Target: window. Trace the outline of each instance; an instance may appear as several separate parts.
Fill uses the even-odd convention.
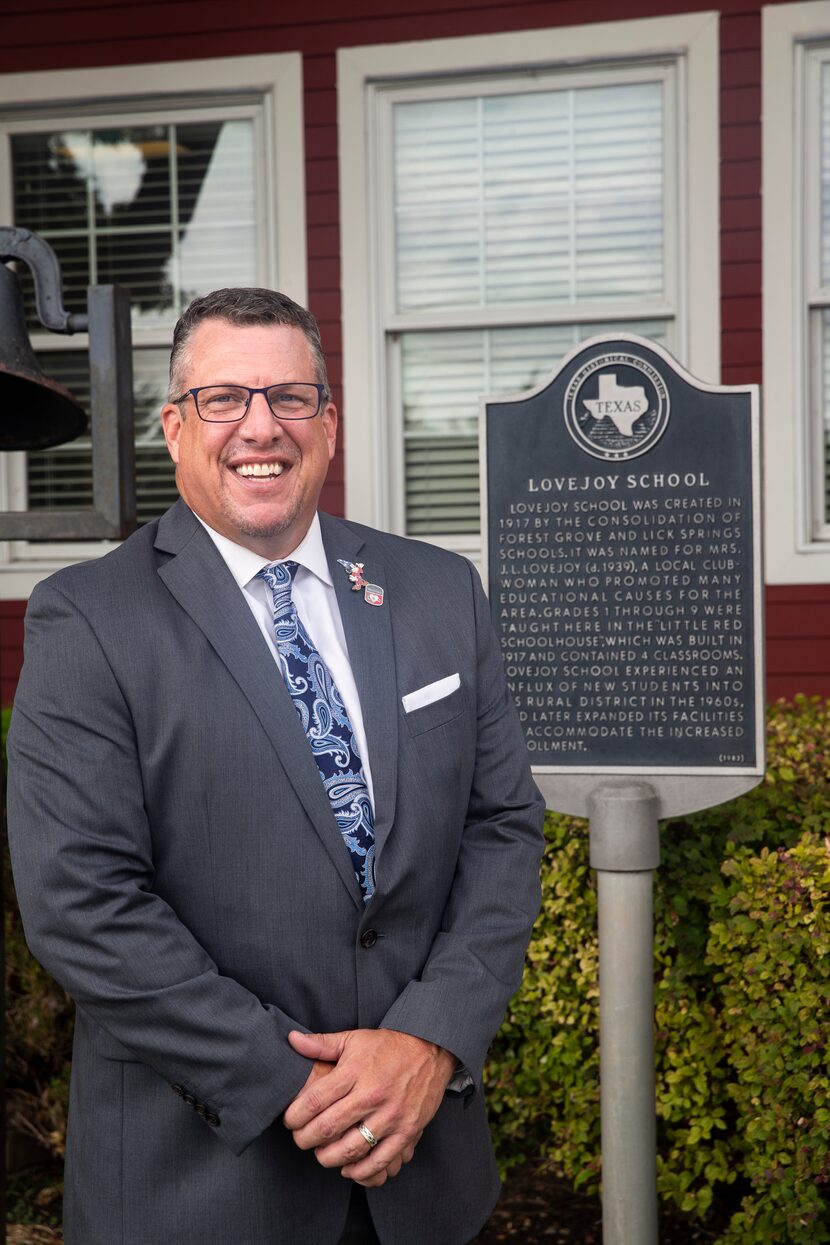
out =
[[[299,128],[299,76],[295,57],[271,57],[122,70],[120,93],[111,96],[105,82],[94,96],[96,74],[71,75],[84,98],[51,106],[14,103],[8,86],[0,103],[0,156],[11,192],[7,218],[40,234],[53,247],[62,265],[65,304],[73,311],[85,310],[87,284],[118,282],[130,289],[132,312],[138,518],[141,522],[157,516],[176,498],[172,469],[157,415],[166,393],[169,344],[175,318],[193,297],[223,285],[276,284],[277,278],[303,298],[304,277],[285,251],[292,218],[291,250],[301,252],[303,206],[295,188],[302,186]],[[10,509],[75,507],[91,504],[91,455],[87,437],[62,447],[14,457],[6,484]],[[37,325],[30,273],[20,265],[30,335],[44,371],[88,406],[89,380],[86,335],[56,336]],[[288,139],[288,152],[280,150],[281,172],[295,158],[294,175],[273,185],[273,136],[281,131]],[[56,557],[56,546],[15,546],[10,558]],[[148,99],[147,73],[152,69],[163,89]],[[169,94],[171,81],[179,91],[191,85],[193,94]],[[281,117],[277,93],[291,118]],[[293,99],[283,78],[293,79]]]
[[[478,397],[535,387],[581,339],[617,329],[637,332],[660,341],[693,368],[690,281],[690,227],[686,207],[689,56],[658,50],[679,19],[660,19],[651,25],[657,46],[633,55],[631,24],[588,28],[412,45],[385,72],[381,67],[395,49],[358,49],[340,53],[341,123],[345,135],[364,131],[352,114],[359,100],[367,115],[372,146],[341,164],[344,223],[344,292],[347,306],[361,281],[375,340],[363,342],[345,325],[347,513],[475,554],[479,544],[478,463]],[[368,179],[368,282],[347,261],[360,225],[348,218],[361,168]],[[355,414],[350,378],[369,364],[379,373],[374,412],[361,403],[360,455],[375,462],[354,464]],[[713,231],[708,241],[717,256],[716,154],[699,182],[695,208]],[[717,379],[717,337],[705,343],[707,326],[697,325],[697,367],[705,379]],[[716,45],[710,14],[690,24],[708,39],[713,74]],[[717,323],[717,271],[704,262],[711,284],[704,302]],[[419,56],[430,63],[431,77],[410,78]],[[568,42],[586,52],[578,65],[569,54]],[[546,47],[552,50],[551,61],[539,63]],[[364,487],[373,468],[377,487]]]
[[[830,42],[808,50],[804,59],[804,141],[802,151],[802,166],[805,171],[806,208],[805,280],[810,402],[809,409],[808,456],[812,468],[808,485],[810,496],[810,535],[813,540],[830,541],[830,46]]]
[[[830,13],[825,2],[769,6],[763,10],[764,222],[764,416],[766,475],[766,527],[767,581],[774,583],[825,583],[830,575]]]

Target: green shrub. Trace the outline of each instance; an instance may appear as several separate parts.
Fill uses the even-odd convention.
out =
[[[830,1103],[824,1039],[829,1019],[827,950],[830,939],[830,856],[823,837],[830,834],[830,702],[800,697],[792,704],[778,702],[768,712],[768,774],[763,783],[739,800],[664,824],[655,890],[655,992],[659,1191],[663,1199],[692,1214],[704,1216],[714,1200],[735,1210],[723,1241],[744,1245],[811,1245],[830,1240],[830,1161],[826,1161]],[[589,866],[587,823],[549,813],[543,876],[543,907],[528,954],[527,972],[491,1053],[486,1077],[497,1148],[503,1169],[526,1159],[543,1159],[578,1184],[597,1189],[600,1175],[597,959],[595,881]]]
[[[727,1090],[746,1129],[742,1163],[753,1187],[723,1240],[830,1242],[828,1127],[830,1123],[830,1081],[826,1064],[830,994],[830,842],[808,833],[793,848],[764,849],[755,857],[740,848],[722,867],[726,879],[713,898],[708,956],[728,1023],[723,1026],[730,1077]]]
[[[549,814],[546,821],[547,848],[542,867],[543,907],[529,950],[524,978],[490,1054],[487,1067],[488,1103],[501,1161],[506,1167],[542,1154],[578,1183],[595,1183],[598,1172],[598,973],[596,931],[596,895],[588,864],[587,829],[583,821]]]

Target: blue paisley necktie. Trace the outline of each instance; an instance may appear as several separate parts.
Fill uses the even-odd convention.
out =
[[[259,574],[271,590],[274,604],[274,630],[281,672],[311,747],[317,767],[330,801],[336,822],[351,856],[352,863],[366,903],[374,891],[374,828],[372,807],[352,725],[331,673],[313,644],[298,614],[291,594],[298,563],[290,561],[264,567]]]

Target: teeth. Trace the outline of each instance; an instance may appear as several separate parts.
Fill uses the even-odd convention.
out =
[[[235,466],[235,471],[239,474],[245,477],[266,478],[272,478],[281,475],[284,467],[278,463],[246,463]]]

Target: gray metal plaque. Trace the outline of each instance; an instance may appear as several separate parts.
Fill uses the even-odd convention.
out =
[[[758,396],[756,386],[712,387],[693,379],[656,343],[621,333],[583,343],[539,391],[483,402],[481,432],[485,580],[508,674],[537,774],[757,775],[763,773],[763,718]]]

